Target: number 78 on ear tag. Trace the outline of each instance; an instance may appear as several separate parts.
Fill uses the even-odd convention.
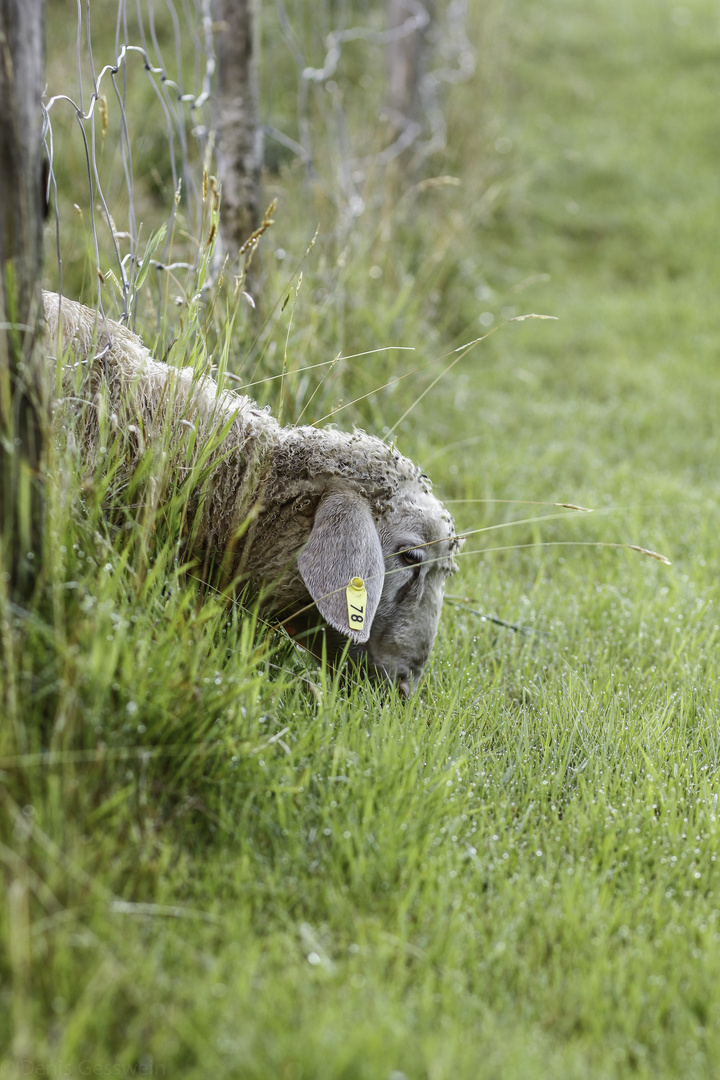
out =
[[[363,630],[365,622],[365,615],[367,603],[367,593],[363,579],[359,577],[353,577],[350,581],[346,590],[346,594],[348,609],[348,620],[350,628],[356,630]]]

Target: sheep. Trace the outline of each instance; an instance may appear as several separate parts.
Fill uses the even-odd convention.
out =
[[[216,438],[209,472],[191,495],[192,526],[188,541],[207,581],[221,576],[257,596],[262,616],[282,624],[313,651],[322,652],[335,664],[345,655],[366,669],[372,679],[394,683],[403,697],[409,697],[426,665],[436,635],[446,579],[457,569],[453,556],[462,545],[449,512],[432,493],[430,481],[415,464],[375,437],[357,429],[352,432],[306,426],[285,427],[248,397],[221,389],[212,378],[155,360],[138,336],[89,308],[52,293],[43,293],[47,335],[62,357],[63,408],[82,412],[83,454],[90,464],[97,463],[101,415],[112,418],[114,428],[135,435],[136,457],[170,424],[173,467],[187,469],[203,440]],[[78,395],[78,364],[83,375]]]

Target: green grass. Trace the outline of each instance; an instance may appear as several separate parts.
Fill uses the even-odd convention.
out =
[[[398,446],[426,466],[462,529],[490,529],[471,538],[450,592],[428,678],[410,704],[309,666],[239,609],[204,594],[176,563],[172,543],[184,502],[167,477],[165,513],[140,515],[107,478],[73,479],[73,444],[54,450],[45,588],[32,615],[1,606],[3,712],[0,740],[0,858],[8,887],[0,927],[0,1060],[11,1077],[33,1062],[36,1075],[158,1075],[407,1080],[714,1076],[720,1052],[720,889],[718,829],[720,726],[716,367],[719,34],[716,5],[704,0],[681,6],[659,0],[511,0],[473,16],[479,72],[447,95],[448,151],[427,163],[427,174],[461,180],[394,196],[374,177],[365,216],[345,232],[328,192],[339,151],[317,133],[320,179],[314,188],[291,161],[266,183],[282,196],[262,270],[262,300],[269,306],[297,286],[289,271],[321,223],[296,299],[261,332],[241,307],[226,360],[236,371],[276,374],[289,353],[285,391],[258,389],[294,419],[316,386],[300,369],[336,355],[392,345],[418,350],[338,366],[313,401],[320,414],[460,345],[518,313],[541,312],[558,321],[509,323],[473,349],[398,427]],[[380,432],[393,425],[442,367],[437,364],[337,416]],[[267,107],[291,115],[293,80],[280,62]],[[360,146],[373,143],[342,73],[337,79]],[[596,508],[593,514],[493,502],[504,499],[572,502]],[[672,558],[672,566],[595,542],[650,546]],[[483,621],[473,610],[521,624],[522,634]],[[69,280],[91,280],[82,251]],[[548,513],[562,518],[495,528]]]

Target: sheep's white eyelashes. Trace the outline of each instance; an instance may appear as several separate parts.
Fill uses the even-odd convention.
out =
[[[431,651],[441,611],[444,581],[460,546],[451,515],[433,495],[429,481],[416,465],[374,436],[358,430],[349,433],[309,426],[285,427],[248,397],[220,389],[212,378],[156,361],[137,335],[84,306],[48,293],[43,295],[49,338],[63,346],[73,366],[63,370],[63,400],[58,410],[74,415],[87,464],[98,467],[102,415],[118,417],[111,436],[123,439],[133,424],[144,432],[144,447],[162,446],[166,466],[189,477],[186,554],[195,557],[199,575],[209,584],[229,585],[242,580],[259,599],[260,614],[276,620],[290,610],[303,628],[325,623],[334,661],[345,655],[362,662],[372,676],[393,681],[406,696],[419,679]],[[352,623],[345,593],[351,577],[362,579],[368,592],[363,625]],[[385,567],[385,559],[441,544],[447,545],[439,558],[419,559],[414,567],[403,566],[403,575]],[[143,449],[136,440],[125,443],[127,476],[139,461]]]

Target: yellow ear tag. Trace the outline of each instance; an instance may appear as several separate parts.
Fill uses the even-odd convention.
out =
[[[367,593],[363,579],[359,577],[353,577],[350,581],[346,589],[346,594],[348,609],[348,619],[350,627],[355,630],[362,630],[364,627],[367,602]]]

